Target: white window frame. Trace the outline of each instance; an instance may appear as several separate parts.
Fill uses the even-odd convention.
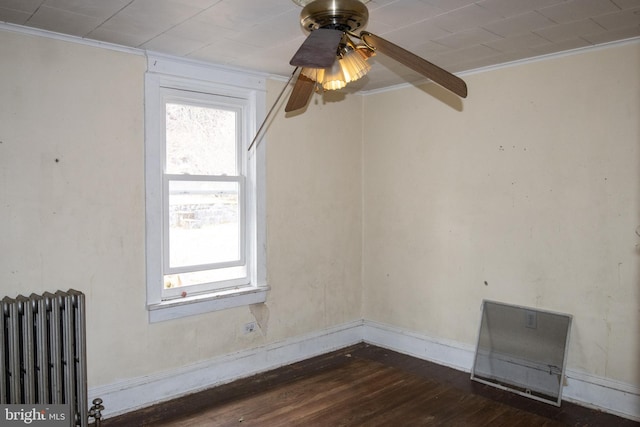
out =
[[[265,178],[265,140],[248,152],[247,149],[255,132],[265,113],[265,76],[194,62],[154,55],[148,57],[148,68],[145,77],[145,135],[146,265],[147,305],[150,322],[157,322],[239,306],[264,302],[269,288],[266,282]],[[218,284],[204,289],[200,286],[197,293],[176,298],[175,292],[164,292],[165,255],[168,248],[164,205],[168,182],[164,169],[165,150],[164,137],[165,115],[164,106],[167,99],[180,100],[180,93],[196,98],[202,94],[209,94],[218,99],[229,99],[242,115],[241,146],[240,150],[246,157],[241,161],[242,177],[239,181],[246,195],[241,217],[244,222],[243,251],[248,274],[245,280]],[[187,175],[190,180],[195,177]]]
[[[173,103],[228,110],[236,113],[237,151],[241,154],[236,160],[236,175],[204,175],[172,174],[166,173],[166,165],[162,164],[163,176],[163,198],[168,196],[170,182],[185,181],[218,182],[230,182],[238,184],[239,196],[239,211],[240,233],[239,244],[240,256],[238,260],[214,264],[206,264],[199,266],[171,267],[169,258],[170,242],[168,238],[163,238],[163,264],[164,274],[177,274],[207,270],[222,270],[228,267],[235,267],[220,272],[224,275],[233,274],[234,278],[221,279],[214,284],[207,283],[189,286],[188,291],[192,293],[210,292],[214,287],[219,289],[240,287],[248,285],[249,277],[238,277],[238,273],[245,270],[247,248],[251,247],[250,235],[247,231],[254,228],[247,220],[247,207],[251,205],[252,196],[247,193],[246,184],[248,173],[248,157],[246,151],[245,137],[249,132],[247,124],[251,123],[249,104],[247,99],[224,96],[220,96],[216,94],[181,90],[173,88],[160,87],[161,101],[160,105],[162,109],[159,114],[164,112],[164,106],[169,103]],[[162,299],[177,298],[185,288],[177,287],[162,290]],[[169,210],[163,209],[163,236],[169,236]],[[161,147],[161,153],[166,153],[165,137],[161,136],[158,142]],[[160,130],[166,129],[166,123],[163,115]],[[154,169],[158,166],[152,165]],[[166,155],[161,156],[165,159]]]

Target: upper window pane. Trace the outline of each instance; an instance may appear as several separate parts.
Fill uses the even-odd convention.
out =
[[[166,103],[166,174],[214,175],[238,175],[237,146],[237,112],[230,110],[178,103]]]

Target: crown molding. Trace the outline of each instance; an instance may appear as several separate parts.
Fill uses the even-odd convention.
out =
[[[78,36],[74,36],[25,26],[21,25],[8,23],[0,21],[0,30],[36,36],[57,40],[89,46],[101,48],[121,52],[142,56],[146,54],[144,50],[101,41],[83,38]]]
[[[214,69],[226,72],[237,72],[252,76],[256,78],[263,79],[270,77],[268,73],[203,61],[166,54],[139,48],[129,47],[117,44],[49,31],[0,21],[0,31],[6,31],[41,37],[73,43],[88,46],[126,53],[134,55],[157,59],[161,59],[165,62],[171,62],[175,64],[181,64],[185,67],[194,67]]]

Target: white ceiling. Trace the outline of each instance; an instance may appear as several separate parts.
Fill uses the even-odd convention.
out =
[[[0,0],[0,21],[106,42],[215,63],[289,76],[293,70],[288,62],[306,36],[299,25],[300,7],[291,0]],[[367,30],[385,38],[452,72],[458,72],[640,36],[640,0],[373,0],[367,3],[370,14]],[[362,89],[369,90],[423,79],[412,71],[381,55],[372,58],[373,67],[370,73],[357,84]]]

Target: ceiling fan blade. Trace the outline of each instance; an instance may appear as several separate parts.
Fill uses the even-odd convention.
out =
[[[342,38],[343,32],[339,30],[331,29],[325,29],[321,28],[311,32],[290,61],[291,65],[296,66],[314,68],[326,68],[332,66],[336,59],[338,46]]]
[[[461,97],[467,98],[467,88],[466,84],[462,79],[410,52],[376,35],[366,32],[362,32],[360,36],[364,42],[379,51],[428,78]]]
[[[309,101],[313,92],[315,86],[315,82],[302,74],[299,74],[287,104],[285,107],[285,112],[291,112],[305,107]]]

